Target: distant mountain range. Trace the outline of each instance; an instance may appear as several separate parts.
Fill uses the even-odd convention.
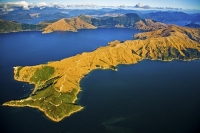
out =
[[[200,28],[200,24],[196,24],[195,22],[192,22],[190,23],[184,26],[186,26],[192,28]]]
[[[111,17],[115,17],[123,15],[130,13],[135,13],[139,15],[141,17],[146,19],[150,19],[161,22],[165,22],[180,21],[184,20],[193,21],[200,21],[200,13],[190,14],[183,12],[180,11],[182,10],[174,11],[168,11],[148,10],[142,10],[122,9],[103,8],[101,9],[68,9],[60,8],[53,6],[51,7],[47,7],[43,8],[39,7],[30,8],[29,10],[25,10],[21,8],[15,8],[15,10],[11,11],[1,11],[1,8],[0,11],[0,19],[20,22],[24,22],[28,20],[40,20],[40,21],[57,19],[58,20],[62,18],[68,18],[76,16],[80,16],[82,14],[88,15],[96,17],[105,17],[103,16]],[[36,14],[38,15],[33,15]]]
[[[142,16],[143,18],[152,19],[156,21],[163,22],[179,21],[184,20],[191,20],[195,19],[193,16],[182,12],[152,12],[154,13],[143,14]]]
[[[136,14],[132,13],[130,13],[128,14],[116,17],[103,17],[99,18],[83,15],[77,16],[79,17],[68,18],[62,19],[50,24],[45,28],[43,33],[47,33],[55,31],[76,31],[79,29],[93,29],[98,27],[99,28],[103,28],[101,27],[108,28],[116,27],[119,28],[135,28],[136,25],[135,25],[137,21],[143,20],[141,17]]]
[[[200,22],[200,13],[193,14],[189,14],[181,12],[152,12],[144,14],[138,11],[130,10],[124,10],[120,9],[116,10],[110,9],[90,10],[86,9],[87,10],[81,10],[75,9],[67,10],[55,8],[50,8],[41,9],[35,8],[27,11],[21,10],[16,10],[0,15],[1,20],[0,21],[0,33],[15,32],[22,31],[39,30],[44,32],[42,33],[47,33],[55,31],[76,31],[79,29],[86,29],[103,28],[101,27],[108,28],[116,27],[119,28],[135,28],[139,30],[143,30],[150,31],[167,27],[166,23],[164,22],[180,21],[192,21],[192,23],[185,26],[190,27],[199,27],[199,25],[194,22]],[[24,20],[33,20],[38,19],[42,21],[38,24],[24,24]],[[83,14],[76,16],[72,16],[75,14],[79,14],[82,13],[86,13],[91,15],[83,15]],[[16,21],[22,21],[22,24]],[[164,23],[159,23],[163,21]],[[133,13],[126,13],[131,12]]]
[[[119,9],[150,9],[168,10],[182,10],[182,8],[174,7],[152,7],[149,5],[144,5],[141,3],[139,3],[135,5],[121,5],[117,6],[107,5],[98,5],[85,3],[83,4],[70,4],[69,6],[69,2],[67,5],[63,5],[56,2],[52,3],[41,2],[39,3],[31,3],[24,1],[20,1],[16,2],[5,2],[0,4],[0,12],[1,10],[6,11],[12,11],[18,9],[26,10],[30,10],[36,8],[44,9],[45,8],[50,8],[67,9],[100,9],[104,8]],[[101,4],[105,4],[107,3],[103,3]]]
[[[95,18],[91,18],[91,22],[90,23],[95,26],[100,27],[110,27],[108,28],[113,27],[132,28],[135,26],[135,23],[142,19],[140,16],[134,13],[130,13],[126,14],[122,16],[115,17],[111,17]]]
[[[127,14],[115,17],[107,17],[109,16],[104,17],[96,18],[98,17],[93,17],[86,15],[81,15],[76,17],[68,18],[64,18],[57,20],[52,20],[44,21],[40,23],[35,25],[31,24],[21,24],[14,21],[10,21],[2,20],[0,21],[1,27],[0,33],[15,32],[22,31],[39,30],[44,32],[42,33],[49,33],[55,31],[71,31],[75,32],[79,29],[85,29],[106,28],[114,28],[112,27],[121,28],[134,28],[140,30],[144,30],[149,31],[163,28],[167,27],[167,25],[159,22],[153,21],[149,19],[144,19],[142,18],[138,15],[134,13],[129,13]],[[35,18],[36,17],[40,14],[34,14]]]

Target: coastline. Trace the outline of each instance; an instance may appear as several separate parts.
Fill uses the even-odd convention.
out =
[[[4,103],[3,106],[16,106],[20,107],[27,106],[39,109],[40,111],[44,112],[47,117],[54,121],[61,121],[65,117],[70,116],[70,115],[83,109],[83,107],[79,105],[70,105],[77,101],[79,92],[82,91],[80,84],[81,80],[92,71],[99,69],[103,70],[108,69],[112,70],[117,71],[117,66],[122,64],[125,65],[129,65],[138,63],[138,62],[146,59],[151,60],[156,60],[166,62],[176,60],[189,61],[199,59],[200,51],[200,45],[198,41],[192,40],[189,37],[184,40],[182,38],[186,36],[184,30],[179,32],[179,27],[171,27],[178,31],[167,37],[159,36],[155,38],[151,37],[144,40],[136,39],[138,40],[130,40],[122,42],[118,42],[117,44],[112,46],[108,45],[104,47],[97,48],[94,52],[84,52],[68,58],[63,59],[59,61],[48,62],[47,64],[42,64],[34,66],[27,66],[19,68],[20,66],[14,67],[14,79],[18,81],[28,82],[35,85],[33,92],[36,90],[43,90],[37,92],[35,97],[31,95],[23,100],[15,100],[9,101],[12,103]],[[53,69],[53,73],[49,75],[49,67]],[[62,107],[69,107],[64,112]],[[148,34],[146,33],[138,33],[143,35]],[[147,32],[150,34],[155,32]],[[40,78],[36,79],[38,75]],[[58,77],[57,80],[53,78]],[[48,77],[42,77],[43,75]],[[40,103],[44,101],[46,103]],[[61,117],[58,120],[57,117]],[[191,51],[195,51],[194,53]],[[61,109],[61,111],[57,110]],[[19,104],[21,105],[14,105]]]
[[[79,109],[75,111],[71,111],[71,112],[65,115],[61,118],[59,119],[55,119],[49,115],[47,115],[49,114],[45,112],[47,111],[40,109],[42,108],[38,108],[37,106],[28,105],[24,106],[20,105],[12,105],[5,103],[1,106],[15,107],[20,107],[18,108],[27,107],[38,109],[45,114],[46,117],[50,119],[50,120],[55,122],[59,122],[65,118],[66,117],[68,117],[77,112],[81,111],[81,110],[85,108],[83,107],[82,107]]]
[[[13,33],[26,32],[34,32],[35,31],[40,32],[44,30],[22,30],[20,31],[14,31],[4,32],[0,32],[0,34],[6,34]]]
[[[29,105],[17,105],[5,103],[2,106],[18,107],[29,107],[33,108],[38,109],[46,115],[44,116],[46,116],[52,121],[56,122],[60,122],[62,120],[66,117],[68,117],[75,113],[80,111],[84,109],[85,108],[81,106],[80,108],[74,111],[72,111],[62,117],[58,119],[56,119],[48,114],[46,111],[47,110],[44,110],[41,108],[37,106]],[[178,60],[178,59],[166,60],[151,59],[145,58],[147,59],[143,59],[137,62],[139,62],[145,60],[157,61],[170,62],[174,60]],[[75,95],[76,95],[75,99],[71,102],[74,103],[78,100],[78,97],[77,97],[80,92],[82,91],[80,86],[78,87],[81,89],[76,89],[77,91]],[[98,68],[101,70],[111,70],[115,71],[114,69],[106,68],[102,69]],[[186,60],[181,60],[179,59],[181,61],[188,61],[197,60],[198,58],[194,59]],[[138,63],[134,63],[130,64],[124,64],[125,65],[131,65],[136,64]],[[91,71],[87,74],[89,74],[93,71],[97,70],[99,69],[95,69]],[[13,67],[14,69],[18,69],[18,65],[17,67]],[[82,78],[81,76],[79,81],[81,81],[84,76]],[[118,64],[118,65],[122,65],[122,64]],[[10,102],[12,102],[11,100]],[[80,85],[80,82],[79,83]]]

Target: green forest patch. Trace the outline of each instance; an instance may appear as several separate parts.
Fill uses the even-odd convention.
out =
[[[43,66],[43,67],[36,70],[34,74],[30,79],[31,83],[32,82],[38,83],[39,82],[48,80],[54,73],[55,72],[54,67],[48,66]]]

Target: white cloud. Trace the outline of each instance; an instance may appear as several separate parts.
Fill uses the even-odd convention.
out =
[[[48,4],[44,2],[40,2],[42,3],[39,3],[35,6],[40,7],[44,7],[48,6]]]
[[[29,3],[28,3],[25,1],[20,1],[18,2],[9,2],[5,4],[6,6],[10,8],[15,7],[20,7],[24,9],[25,10],[29,10]]]
[[[139,8],[143,7],[143,4],[142,3],[138,3],[137,5],[136,3],[136,7],[140,7]]]
[[[18,2],[14,2],[0,3],[0,9],[2,9],[2,11],[12,11],[17,8],[22,8],[24,10],[30,10],[28,9],[37,7],[41,9],[45,8],[46,7],[60,7],[62,6],[57,3],[52,3],[48,4],[44,2],[38,3],[29,3],[25,1],[20,1]]]
[[[137,8],[150,8],[150,6],[148,5],[144,5],[141,3],[139,3],[134,6]]]
[[[9,8],[0,8],[0,10],[1,10],[5,12],[10,12],[15,10],[12,8],[7,9]]]

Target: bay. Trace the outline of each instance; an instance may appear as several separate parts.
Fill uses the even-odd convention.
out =
[[[159,133],[189,133],[194,133],[199,131],[200,115],[199,116],[200,108],[200,91],[199,87],[200,75],[200,61],[198,60],[188,62],[178,61],[166,62],[145,60],[133,65],[118,65],[118,71],[104,70],[97,70],[93,71],[81,81],[82,92],[79,95],[78,103],[86,108],[82,111],[78,112],[58,123],[53,122],[44,116],[44,114],[36,109],[28,108],[0,107],[0,120],[1,118],[0,129],[7,133],[18,132],[25,133],[34,133],[38,132],[45,133],[105,133],[131,133],[135,132],[144,133],[150,132]],[[0,34],[0,70],[1,74],[0,79],[0,104],[13,99],[19,99],[26,96],[30,93],[33,86],[26,83],[17,82],[13,78],[13,67],[19,65],[23,66],[40,64],[50,61],[56,61],[84,52],[90,52],[101,46],[106,46],[108,42],[112,41],[117,39],[121,41],[131,39],[134,34],[138,32],[132,29],[98,29],[96,30],[81,30],[77,33],[69,32],[56,32],[49,34],[41,34],[41,32],[25,32],[4,34]]]

